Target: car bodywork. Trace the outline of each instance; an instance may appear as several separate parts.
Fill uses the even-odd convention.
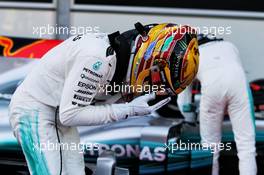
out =
[[[187,147],[184,149],[172,149],[172,145],[195,143],[199,144],[200,140],[199,131],[199,121],[191,125],[187,124],[176,116],[172,118],[166,118],[155,115],[149,115],[151,116],[133,117],[119,122],[98,126],[78,127],[81,138],[81,143],[85,145],[89,145],[85,150],[85,160],[87,167],[91,166],[96,164],[97,158],[104,150],[109,150],[114,151],[118,166],[129,169],[130,174],[197,174],[211,174],[212,155],[210,150],[196,149],[194,150]],[[11,95],[19,84],[35,63],[31,63],[21,67],[4,73],[0,75],[0,158],[0,167],[12,167],[13,174],[26,173],[27,169],[23,154],[20,147],[15,138],[9,125],[8,114],[8,107]],[[234,158],[236,154],[230,121],[226,119],[223,124],[223,142],[232,144],[232,151],[222,151],[223,157],[226,157],[223,162],[228,162],[229,158]],[[263,160],[264,142],[264,120],[256,118],[257,144],[258,157],[259,161]],[[264,172],[260,168],[259,173]],[[226,167],[221,169],[225,172]],[[229,173],[233,170],[228,169]],[[236,173],[237,169],[233,168]],[[199,96],[199,93],[195,95]]]

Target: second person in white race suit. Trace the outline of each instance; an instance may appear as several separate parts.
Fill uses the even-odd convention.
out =
[[[257,171],[255,155],[256,157],[255,138],[255,129],[254,110],[252,107],[251,94],[247,80],[240,59],[238,50],[232,43],[225,41],[210,41],[203,44],[199,44],[200,58],[200,62],[197,77],[201,84],[201,91],[200,112],[199,116],[200,126],[201,141],[207,145],[221,143],[222,133],[222,122],[226,111],[228,112],[231,122],[238,153],[239,161],[239,169],[240,175],[255,175]],[[178,105],[183,111],[183,107],[191,104],[192,99],[191,92],[191,88],[187,88],[183,93],[179,94],[178,99]],[[219,165],[218,161],[219,157],[219,150],[217,148],[213,148],[215,151],[213,161],[213,166],[212,175],[219,175]],[[188,115],[187,111],[182,113]]]

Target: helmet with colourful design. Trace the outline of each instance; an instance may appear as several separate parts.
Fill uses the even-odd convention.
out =
[[[168,23],[159,24],[154,26],[149,30],[145,31],[143,26],[139,23],[137,23],[136,28],[140,34],[135,38],[134,47],[132,47],[130,60],[126,80],[131,85],[135,86],[142,85],[157,85],[161,88],[166,90],[166,94],[173,95],[179,94],[181,92],[191,83],[197,74],[199,63],[199,56],[197,36],[196,31],[189,26],[185,25],[181,26],[176,24]]]

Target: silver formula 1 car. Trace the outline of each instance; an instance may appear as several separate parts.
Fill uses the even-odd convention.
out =
[[[172,174],[185,175],[196,174],[207,175],[211,174],[212,154],[210,149],[205,150],[198,146],[200,141],[199,130],[199,121],[189,124],[185,122],[179,112],[169,112],[176,109],[176,106],[169,104],[163,113],[158,114],[154,114],[150,116],[134,117],[122,121],[101,126],[90,126],[78,128],[81,138],[81,143],[85,145],[84,153],[87,170],[87,174],[103,174],[99,172],[104,170],[104,174]],[[9,172],[9,174],[28,174],[27,166],[21,149],[15,138],[9,125],[8,112],[8,106],[12,95],[17,87],[35,63],[31,63],[1,74],[0,77],[0,169]],[[221,151],[220,168],[221,174],[231,173],[238,174],[236,151],[230,122],[227,118],[223,125],[223,143],[230,143],[232,149]],[[257,118],[256,120],[258,163],[258,173],[263,175],[263,169],[261,163],[263,164],[264,139],[264,120]],[[107,162],[108,166],[112,160],[114,160],[113,166],[116,162],[117,167],[112,166],[108,169],[100,168],[100,162]],[[114,159],[109,159],[109,153],[106,157],[100,158],[100,154],[104,156],[106,150],[110,150]],[[195,149],[188,146],[192,144],[196,145]],[[199,93],[194,94],[198,97]]]

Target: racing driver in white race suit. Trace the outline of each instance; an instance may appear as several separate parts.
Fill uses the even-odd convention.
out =
[[[197,36],[191,27],[167,23],[144,26],[137,22],[134,30],[128,31],[120,35],[118,31],[110,35],[102,34],[88,34],[71,37],[45,54],[36,67],[32,70],[13,95],[9,110],[10,122],[15,135],[21,146],[31,174],[36,175],[55,175],[59,174],[78,175],[85,175],[83,154],[78,150],[64,150],[60,145],[60,149],[39,149],[43,143],[53,143],[54,145],[63,144],[79,143],[80,139],[76,126],[85,126],[98,125],[121,120],[131,116],[140,115],[146,115],[161,107],[169,101],[169,97],[162,100],[152,106],[148,105],[148,101],[155,99],[155,92],[141,96],[136,91],[137,97],[126,103],[96,105],[96,98],[105,95],[99,92],[101,86],[114,82],[119,83],[123,81],[131,85],[155,84],[164,86],[167,93],[176,95],[191,83],[197,72],[199,57]]]
[[[200,62],[197,77],[201,84],[201,92],[200,111],[199,116],[201,140],[206,146],[215,145],[221,143],[222,133],[222,123],[225,113],[228,113],[231,122],[239,158],[239,169],[240,175],[256,175],[257,171],[256,165],[255,130],[255,126],[254,111],[251,92],[241,63],[238,49],[231,43],[217,38],[204,35],[199,35],[199,42]],[[191,111],[189,111],[191,103],[192,103],[191,86],[190,86],[178,96],[178,104],[185,117],[190,117]],[[219,165],[218,161],[219,157],[219,146],[214,148],[214,154],[212,174],[215,175],[219,175]]]

